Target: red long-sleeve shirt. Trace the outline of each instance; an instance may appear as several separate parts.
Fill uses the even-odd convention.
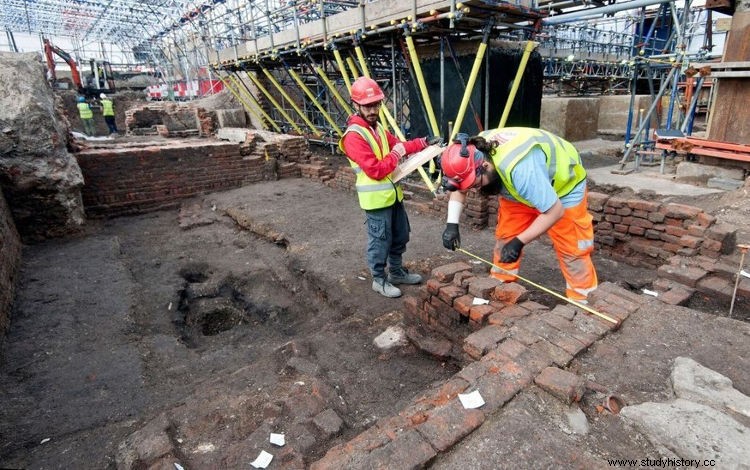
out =
[[[343,137],[342,146],[348,158],[356,162],[368,177],[377,180],[383,179],[395,170],[399,162],[399,154],[392,151],[379,161],[369,144],[362,136],[355,132],[349,132]],[[403,142],[407,155],[420,151],[428,146],[425,137],[402,142],[391,133],[386,131],[389,146],[391,150],[396,143]],[[377,132],[372,128],[366,120],[357,115],[352,115],[347,122],[347,126],[356,124],[366,129],[373,135],[375,140],[380,143]]]

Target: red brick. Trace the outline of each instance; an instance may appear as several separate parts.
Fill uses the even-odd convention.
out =
[[[552,363],[560,367],[564,367],[571,362],[574,356],[561,348],[543,339],[530,346],[531,349],[549,357]]]
[[[656,224],[660,224],[664,222],[665,218],[664,214],[662,214],[658,212],[650,212],[646,218],[650,221]]]
[[[420,308],[422,303],[422,301],[412,296],[406,296],[403,301],[404,309],[406,313],[413,316],[418,317]]]
[[[636,226],[630,226],[628,230],[628,233],[638,236],[642,236],[644,235],[646,230],[644,228]]]
[[[655,212],[660,208],[660,204],[658,203],[642,200],[635,199],[633,200],[628,200],[627,203],[628,207],[637,210],[641,210],[649,212]]]
[[[454,309],[459,313],[464,316],[470,316],[470,311],[473,305],[474,296],[470,295],[465,295],[454,299],[453,305]]]
[[[709,276],[699,281],[696,287],[699,292],[709,295],[715,299],[719,299],[723,301],[731,300],[733,289],[733,283],[725,279],[714,276]]]
[[[492,325],[483,328],[467,336],[464,341],[463,350],[474,359],[478,359],[485,354],[508,336],[508,329],[500,326]]]
[[[588,206],[590,210],[595,211],[601,211],[609,198],[609,195],[593,191],[589,191],[588,194]]]
[[[473,273],[464,271],[456,273],[452,281],[453,284],[467,289],[469,283],[474,277]]]
[[[704,237],[706,232],[706,228],[698,225],[688,225],[687,228],[687,234],[694,237],[702,238]]]
[[[689,289],[685,287],[681,287],[675,286],[665,292],[659,293],[658,299],[665,303],[672,305],[685,305],[688,303],[694,292],[694,289]]]
[[[480,391],[485,401],[485,405],[482,408],[486,414],[490,414],[502,406],[513,398],[518,393],[529,385],[533,379],[533,374],[522,365],[510,360],[498,361],[497,365],[492,369],[497,372],[484,375],[477,380],[476,388]]]
[[[630,224],[630,225],[640,227],[647,229],[650,229],[654,227],[654,223],[651,222],[647,220],[639,218],[633,218]]]
[[[549,310],[547,306],[541,304],[534,301],[527,300],[519,303],[518,305],[522,307],[531,312],[535,312]]]
[[[627,202],[625,199],[618,197],[610,197],[608,201],[607,202],[607,206],[618,208],[626,206]]]
[[[617,232],[624,233],[622,234],[627,233],[629,227],[627,225],[619,224],[615,224],[614,226],[614,230]]]
[[[447,450],[483,423],[485,419],[485,413],[479,409],[465,409],[457,398],[449,403],[427,412],[428,420],[415,428],[434,448],[440,452]]]
[[[683,235],[680,239],[680,245],[689,248],[699,248],[703,239],[688,235]]]
[[[453,305],[454,299],[466,294],[465,290],[462,288],[451,284],[440,288],[438,295],[438,297],[442,300],[448,305]]]
[[[552,312],[542,315],[541,319],[552,327],[564,332],[568,335],[574,338],[583,344],[587,348],[600,338],[598,335],[591,333],[584,332],[578,329],[571,320],[568,320],[552,311]]]
[[[703,211],[699,208],[695,207],[681,204],[673,203],[669,203],[662,207],[660,211],[668,217],[679,219],[691,219],[695,217]]]
[[[394,440],[387,444],[372,451],[368,457],[361,465],[342,467],[327,467],[330,468],[371,468],[375,469],[386,468],[422,468],[436,456],[436,452],[428,442],[415,430],[407,430],[399,434]]]
[[[503,284],[503,281],[490,277],[475,278],[469,285],[468,290],[469,294],[473,295],[480,298],[488,300],[491,298],[493,292],[498,286]]]
[[[622,217],[618,215],[610,215],[612,214],[605,216],[605,220],[614,224],[620,224],[622,221]]]
[[[687,230],[681,226],[681,221],[678,226],[669,225],[665,226],[665,227],[664,231],[669,235],[671,235],[677,237],[682,237],[682,236],[687,234]]]
[[[706,271],[697,267],[685,266],[661,265],[657,271],[657,275],[664,278],[672,280],[689,287],[695,287],[699,281],[707,275]]]
[[[469,264],[462,262],[457,262],[437,267],[433,269],[431,275],[440,282],[444,282],[443,283],[452,281],[456,273],[463,271],[471,271],[471,267]]]
[[[597,234],[598,233],[604,231],[608,231],[613,229],[614,225],[610,222],[600,222],[600,223],[596,225]]]
[[[526,323],[521,327],[533,332],[552,344],[560,348],[574,357],[589,346],[580,341],[560,329],[553,327],[548,323],[537,317]]]
[[[520,365],[524,370],[529,372],[532,376],[537,374],[544,368],[551,364],[551,360],[545,355],[531,349],[513,338],[507,338],[494,350],[488,353],[484,358],[498,358],[498,360],[511,359]]]
[[[493,299],[510,304],[515,304],[523,301],[527,299],[528,295],[527,289],[520,284],[514,282],[510,283],[503,283],[496,286],[492,294]]]
[[[428,292],[432,295],[438,295],[441,288],[447,285],[446,283],[441,282],[436,279],[432,278],[434,279],[429,279],[426,283],[426,287]]]
[[[713,216],[705,213],[706,212],[702,212],[695,217],[695,223],[699,226],[704,228],[709,227],[715,223],[717,219]]]
[[[495,308],[489,305],[478,305],[472,307],[469,314],[471,321],[472,321],[478,324],[484,324],[487,317],[496,311]]]
[[[706,233],[707,238],[708,238],[722,242],[722,254],[729,254],[734,250],[736,242],[736,229],[730,225],[721,223],[723,224],[716,224],[709,228]]]
[[[628,207],[620,207],[622,208],[618,208],[615,212],[616,215],[624,216],[628,216],[632,214],[632,209]]]
[[[555,367],[548,367],[542,371],[540,375],[535,378],[535,383],[540,387],[567,404],[580,401],[585,391],[585,383],[584,379],[575,374],[560,369]]]

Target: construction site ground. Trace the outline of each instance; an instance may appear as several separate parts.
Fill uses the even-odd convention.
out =
[[[296,391],[304,381],[318,383],[344,424],[330,436],[311,433],[292,419],[272,432],[285,432],[308,464],[323,456],[329,448],[352,438],[379,420],[397,413],[423,391],[450,378],[459,367],[437,360],[408,343],[384,352],[372,340],[390,326],[403,324],[402,300],[387,299],[373,292],[364,257],[364,218],[354,196],[305,179],[282,179],[191,199],[177,209],[89,222],[83,235],[25,247],[11,326],[3,345],[0,379],[0,468],[113,468],[128,461],[127,438],[137,431],[149,443],[147,426],[160,416],[170,416],[173,442],[165,447],[182,450],[166,456],[158,468],[173,468],[169,462],[193,463],[193,468],[246,468],[264,447],[251,437],[270,407],[283,407],[282,416],[300,416],[305,399]],[[726,319],[727,307],[705,299],[700,310],[652,302],[574,360],[568,369],[622,397],[629,404],[671,399],[669,376],[675,357],[686,356],[732,379],[736,389],[750,395],[750,313],[746,304]],[[568,406],[532,384],[455,446],[433,459],[433,468],[607,468],[607,458],[656,459],[666,454],[618,416],[597,408],[605,395],[589,390],[579,404],[591,427],[587,434],[575,433],[565,417]],[[445,250],[440,240],[445,221],[410,211],[411,238],[405,258],[407,268],[428,277],[431,269],[455,261],[471,261],[463,254]],[[522,275],[559,293],[565,285],[550,243],[538,240],[525,248]],[[702,197],[680,196],[680,202],[700,206],[702,201],[718,218],[738,223],[738,242],[749,233],[748,198],[739,191]],[[633,267],[595,255],[600,280],[639,290],[655,279],[655,270]],[[462,229],[462,247],[488,259],[495,239],[491,230]],[[551,306],[562,302],[530,287],[532,300]],[[302,462],[278,458],[269,468],[294,468]],[[189,451],[180,439],[186,431],[200,443]],[[588,162],[591,168],[616,163],[612,156]],[[417,293],[417,287],[406,286],[405,295]]]

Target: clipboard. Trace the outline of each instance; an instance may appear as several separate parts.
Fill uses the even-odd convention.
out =
[[[394,170],[391,175],[391,179],[394,183],[397,182],[421,166],[442,153],[446,148],[438,145],[432,145],[415,154],[411,155]]]

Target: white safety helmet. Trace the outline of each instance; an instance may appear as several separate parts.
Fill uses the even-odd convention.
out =
[[[100,96],[101,99],[105,99],[108,97],[103,93],[101,93]]]

